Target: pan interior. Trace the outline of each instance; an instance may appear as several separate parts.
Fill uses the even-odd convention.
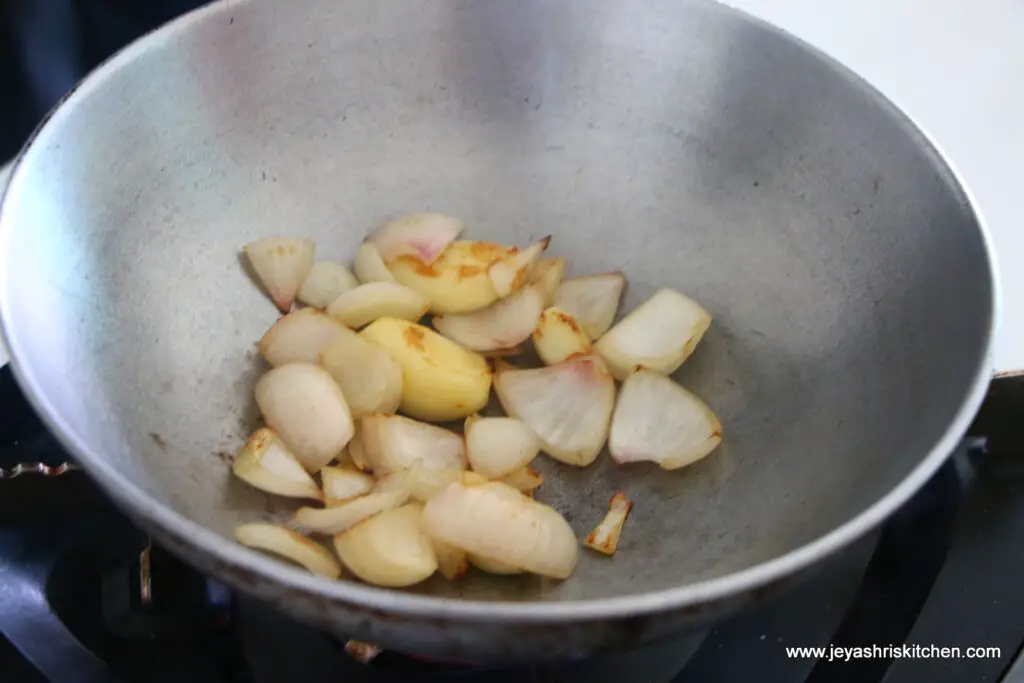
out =
[[[455,584],[431,580],[416,591],[475,600],[592,600],[665,589],[746,569],[793,551],[854,517],[897,485],[935,445],[964,401],[986,351],[992,308],[991,274],[977,221],[952,175],[911,124],[856,79],[787,38],[710,4],[658,0],[639,6],[628,0],[495,3],[307,0],[301,3],[224,3],[132,47],[94,77],[53,117],[24,157],[2,210],[4,321],[19,367],[85,451],[76,454],[94,475],[108,465],[153,497],[152,509],[164,505],[229,539],[239,522],[285,518],[295,506],[250,489],[229,477],[229,458],[258,419],[250,395],[263,366],[253,344],[278,316],[242,271],[238,250],[247,241],[283,233],[314,238],[321,258],[349,259],[365,232],[385,219],[416,210],[443,211],[465,219],[470,237],[524,244],[551,233],[553,252],[568,258],[572,275],[622,269],[631,281],[623,310],[630,310],[663,285],[693,295],[715,316],[712,328],[676,379],[707,400],[725,424],[725,443],[708,459],[683,471],[611,467],[607,456],[583,471],[537,460],[547,480],[538,497],[561,509],[581,537],[599,520],[613,491],[625,490],[636,503],[614,560],[585,553],[575,577],[565,582],[471,576]]]

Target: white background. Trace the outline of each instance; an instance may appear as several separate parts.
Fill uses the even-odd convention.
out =
[[[994,369],[1000,371],[1024,370],[1024,265],[1017,262],[1024,253],[1024,211],[1021,207],[1024,177],[1024,0],[751,0],[725,0],[729,4],[762,17],[823,50],[870,81],[914,119],[940,147],[962,175],[988,223],[998,255],[1003,301],[1001,324],[995,349]],[[6,362],[6,355],[0,347],[0,362]]]

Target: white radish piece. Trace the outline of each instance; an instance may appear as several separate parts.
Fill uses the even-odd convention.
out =
[[[499,299],[498,294],[487,273],[487,269],[495,262],[509,254],[511,250],[503,246],[484,242],[456,241],[451,244],[433,264],[426,264],[414,256],[401,256],[387,266],[396,281],[419,292],[430,301],[430,310],[434,313],[463,313],[485,308]]]
[[[286,497],[320,499],[322,495],[315,482],[295,456],[289,451],[281,440],[269,428],[261,428],[251,435],[233,461],[232,470],[237,477],[254,487],[266,492]]]
[[[555,306],[573,316],[581,325],[591,339],[598,339],[611,327],[617,312],[627,281],[621,272],[610,273],[565,279],[560,284],[555,295]]]
[[[571,315],[556,307],[550,307],[543,312],[532,336],[533,343],[539,357],[545,365],[555,365],[573,357],[590,355],[594,351],[589,336],[578,321]]]
[[[612,422],[609,440],[609,449],[614,462],[622,464],[644,461],[656,462],[666,470],[676,469],[693,463],[710,454],[722,440],[722,426],[717,417],[702,400],[666,376],[652,370],[639,370],[627,378],[621,387]]]
[[[433,326],[443,335],[474,351],[486,352],[513,348],[530,337],[537,324],[543,310],[543,298],[539,287],[530,285],[484,309],[464,314],[438,314],[433,317]]]
[[[411,503],[402,507],[383,512],[334,537],[335,549],[343,564],[362,580],[373,585],[396,588],[409,586],[427,579],[439,568],[432,540],[421,531],[422,505]]]
[[[664,287],[615,325],[596,342],[595,349],[605,360],[615,378],[622,381],[639,366],[667,375],[678,369],[694,350],[711,324],[712,318],[698,303],[676,291]]]
[[[439,572],[448,580],[454,580],[465,574],[468,570],[470,565],[467,553],[463,550],[449,544],[437,540],[433,540],[435,554],[437,559]]]
[[[428,307],[428,301],[416,291],[394,283],[372,282],[345,292],[328,305],[326,311],[331,317],[351,328],[360,328],[380,318],[386,317],[414,321],[418,320],[426,314]]]
[[[366,474],[350,469],[339,467],[323,467],[320,472],[324,500],[329,505],[353,499],[370,493],[375,485],[373,478]]]
[[[294,531],[278,526],[269,524],[253,523],[237,527],[235,531],[236,541],[247,547],[265,551],[289,560],[304,567],[312,573],[326,578],[337,579],[341,574],[341,568],[337,560],[328,550],[312,540]]]
[[[391,318],[377,320],[360,333],[362,337],[386,348],[402,368],[402,399],[399,410],[412,417],[433,422],[443,422],[463,418],[482,409],[490,398],[491,370],[484,358],[424,326]]]
[[[269,364],[275,367],[290,363],[315,363],[320,350],[342,334],[354,334],[340,323],[317,309],[305,308],[289,313],[278,320],[263,336],[258,343],[259,350]]]
[[[373,493],[338,504],[323,508],[303,507],[296,511],[293,523],[299,528],[310,533],[333,534],[340,533],[377,514],[404,504],[408,499],[408,495],[400,490],[382,493]]]
[[[505,484],[492,482],[481,486],[464,486],[454,483],[425,505],[423,518],[424,530],[433,538],[466,550],[469,554],[552,578],[564,579],[571,575],[577,563],[579,554],[578,542],[570,526],[556,510],[529,498]]]
[[[316,246],[312,241],[298,238],[266,238],[245,245],[243,250],[255,274],[274,303],[282,313],[287,313],[291,308],[300,286],[310,271],[314,263]]]
[[[335,459],[353,436],[354,425],[342,391],[327,372],[318,366],[310,364],[294,363],[273,368],[258,380],[255,390],[255,400],[268,426],[273,429],[308,471],[315,472]]]
[[[374,282],[384,282],[397,283],[375,246],[364,242],[359,248],[353,264],[353,269],[356,277],[360,283],[367,284]]]
[[[566,261],[562,258],[545,258],[537,261],[534,266],[530,275],[530,282],[538,284],[541,288],[544,298],[545,308],[554,305],[557,289],[563,278],[566,267]]]
[[[418,460],[423,469],[465,469],[465,447],[462,437],[446,429],[398,415],[375,414],[364,416],[360,421],[360,431],[363,454],[377,476],[409,468]]]
[[[538,369],[511,369],[507,366],[500,365],[494,380],[496,392],[506,413],[525,422],[542,441],[544,451],[561,462],[581,467],[591,464],[598,456],[606,440],[615,400],[615,384],[603,361],[594,355],[572,359],[560,364]]]
[[[341,263],[330,261],[321,261],[314,264],[298,291],[297,298],[305,304],[321,309],[325,308],[341,294],[357,287],[359,283],[355,276]]]
[[[484,418],[467,418],[464,430],[468,460],[473,471],[485,477],[495,479],[503,477],[529,464],[538,453],[542,443],[529,427],[519,419],[506,417],[486,417]]]
[[[375,246],[384,263],[388,263],[402,256],[413,256],[425,264],[432,264],[458,236],[464,228],[462,221],[449,216],[433,213],[419,213],[406,216],[378,227],[366,238],[366,242]]]
[[[624,524],[632,508],[632,503],[624,493],[618,492],[610,499],[608,511],[605,516],[595,529],[588,534],[584,541],[584,545],[592,549],[607,555],[615,555]]]
[[[523,467],[503,477],[499,481],[520,491],[525,495],[532,496],[534,490],[540,486],[544,480],[542,475],[536,470],[531,467]]]
[[[467,555],[468,562],[477,568],[486,573],[497,575],[515,575],[522,574],[523,570],[508,564],[478,555]]]
[[[402,397],[402,369],[387,350],[345,327],[343,332],[321,349],[316,362],[327,371],[342,390],[353,418],[358,419],[364,415],[378,412],[393,413],[397,411]]]
[[[548,236],[521,251],[517,251],[493,263],[488,269],[488,275],[499,297],[504,298],[517,291],[529,282],[529,277],[535,265],[549,245],[552,237]]]

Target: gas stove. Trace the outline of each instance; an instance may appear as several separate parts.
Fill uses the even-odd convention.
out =
[[[108,683],[157,682],[226,683],[448,681],[693,683],[765,680],[774,683],[921,683],[1024,680],[1024,619],[1024,552],[1024,438],[1011,426],[1024,407],[1024,383],[1012,377],[995,381],[969,438],[926,487],[883,527],[825,563],[810,577],[777,598],[703,633],[592,659],[541,665],[451,666],[383,651],[316,631],[195,572],[155,545],[110,505],[41,425],[5,366],[0,372],[0,668],[4,683]],[[791,648],[825,648],[821,654]]]

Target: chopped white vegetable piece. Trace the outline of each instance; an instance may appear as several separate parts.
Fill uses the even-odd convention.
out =
[[[488,274],[499,297],[506,297],[520,289],[529,282],[529,277],[535,265],[549,245],[552,237],[548,236],[523,250],[508,255],[492,264],[488,269]]]
[[[538,286],[530,285],[484,309],[464,314],[439,314],[433,317],[433,324],[438,332],[467,348],[480,353],[513,348],[530,338],[543,312],[543,296]]]
[[[423,512],[422,504],[411,503],[401,507],[383,512],[335,536],[334,543],[336,552],[346,567],[362,580],[373,585],[388,587],[406,587],[420,582],[431,576],[439,568],[433,542],[421,529]]]
[[[639,370],[628,377],[622,386],[612,421],[609,440],[609,450],[616,463],[623,464],[644,461],[657,462],[663,469],[675,469],[694,463],[711,453],[722,440],[722,425],[716,416],[702,400],[666,376],[652,370]]]
[[[665,288],[660,290],[639,307],[630,313],[600,338],[594,348],[605,360],[616,379],[622,381],[639,366],[667,375],[678,369],[694,350],[711,324],[711,316],[695,301],[673,290]]]
[[[551,307],[544,311],[531,337],[538,355],[545,365],[555,365],[573,357],[591,355],[593,351],[589,336],[576,319],[571,315],[556,307]]]
[[[330,261],[321,261],[314,264],[298,291],[297,298],[308,305],[321,309],[325,308],[341,294],[357,287],[359,283],[355,276],[341,263]]]
[[[612,555],[616,552],[623,526],[632,508],[632,503],[624,493],[619,492],[612,497],[609,503],[608,511],[605,516],[595,529],[586,537],[584,544],[590,548],[607,555]]]
[[[284,315],[263,335],[258,344],[259,350],[269,364],[276,367],[290,363],[314,363],[321,350],[331,342],[340,336],[352,332],[342,324],[315,308],[304,308]]]
[[[289,451],[281,440],[269,428],[261,428],[252,435],[236,456],[233,463],[233,473],[243,481],[263,491],[287,497],[321,499],[321,494],[315,482],[295,456]]]
[[[267,424],[283,441],[309,472],[315,472],[332,461],[340,454],[353,435],[354,427],[348,407],[341,390],[328,373],[320,367],[311,364],[293,363],[271,369],[258,380],[255,390],[255,400]]]
[[[338,562],[328,550],[312,540],[294,531],[276,525],[255,523],[240,526],[235,530],[236,541],[247,547],[265,551],[289,560],[304,567],[312,573],[326,578],[337,579],[341,574],[341,568]]]
[[[343,293],[327,306],[326,312],[333,318],[351,328],[358,329],[380,318],[395,318],[412,321],[417,321],[427,313],[428,301],[416,291],[398,284],[383,282],[372,282]]]
[[[300,286],[313,266],[316,246],[312,241],[298,238],[266,238],[245,245],[244,252],[258,279],[277,307],[283,313],[287,313],[291,308]]]
[[[567,464],[582,467],[589,465],[596,459],[606,441],[615,399],[614,382],[603,361],[594,355],[572,359],[560,364],[538,369],[513,369],[499,366],[494,382],[496,391],[506,413],[525,422],[542,441],[544,452]]]
[[[626,286],[626,277],[621,273],[617,272],[566,279],[562,280],[555,294],[555,306],[573,316],[583,327],[590,339],[598,339],[611,327],[617,312],[621,298]]]

